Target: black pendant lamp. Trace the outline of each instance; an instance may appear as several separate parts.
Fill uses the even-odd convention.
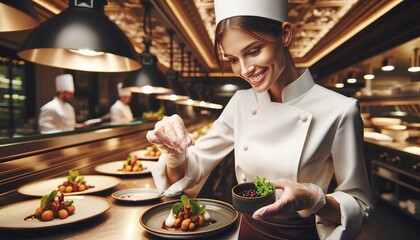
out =
[[[107,3],[107,0],[69,0],[69,7],[59,14],[52,17],[31,32],[18,51],[18,56],[28,61],[52,67],[63,68],[83,71],[102,72],[123,72],[132,71],[142,67],[138,61],[138,55],[129,39],[120,28],[105,15],[104,8]]]
[[[161,95],[157,95],[156,98],[162,100],[168,100],[172,101],[183,100],[189,99],[189,96],[188,96],[184,87],[178,79],[178,72],[173,69],[173,38],[174,32],[173,30],[169,30],[170,42],[170,69],[166,72],[167,79],[172,90],[172,93]],[[184,44],[180,44],[181,52],[181,74],[182,76],[183,60]]]
[[[0,32],[4,32],[19,31],[31,29],[37,27],[39,24],[38,18],[33,6],[32,0],[0,0]]]
[[[129,91],[138,93],[151,94],[160,94],[172,92],[164,74],[159,70],[157,65],[158,61],[157,57],[150,52],[150,48],[152,44],[151,40],[152,36],[151,29],[152,31],[151,22],[151,2],[142,0],[144,1],[141,2],[145,10],[144,17],[144,25],[143,23],[144,31],[146,36],[143,42],[145,46],[145,51],[140,55],[140,59],[142,66],[140,70],[129,73],[123,82],[123,89]]]
[[[189,98],[190,99],[176,101],[176,104],[192,106],[197,107],[204,107],[204,102],[199,99],[199,96],[195,88],[195,86],[194,82],[196,81],[193,77],[192,69],[191,52],[188,52],[188,73],[189,77],[184,79],[183,81],[185,82],[186,88]]]

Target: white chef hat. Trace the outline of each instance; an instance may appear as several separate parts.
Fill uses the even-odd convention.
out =
[[[283,22],[287,20],[288,12],[288,0],[214,0],[215,9],[216,25],[222,20],[228,18],[236,16],[253,16],[262,17],[278,21]]]
[[[60,74],[62,75],[58,75],[55,80],[56,82],[56,91],[59,92],[63,91],[74,92],[74,88],[73,77],[71,74]]]
[[[122,87],[122,83],[118,83],[117,86],[118,90],[118,94],[120,97],[125,96],[130,96],[133,94],[129,91],[123,90]]]

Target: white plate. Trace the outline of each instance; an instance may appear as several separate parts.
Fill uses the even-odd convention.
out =
[[[99,215],[105,212],[110,208],[111,204],[109,201],[103,198],[95,196],[65,196],[65,201],[73,200],[73,203],[76,209],[74,214],[65,219],[60,219],[56,218],[51,221],[46,221],[44,222],[37,219],[29,220],[23,220],[28,216],[32,215],[39,206],[40,202],[40,199],[35,199],[11,204],[0,208],[0,229],[26,229],[45,228],[64,225],[79,222]]]
[[[139,220],[140,223],[147,232],[160,237],[172,239],[199,239],[224,231],[232,226],[237,220],[239,215],[232,205],[221,201],[210,199],[199,199],[201,204],[206,205],[206,209],[210,215],[212,219],[216,220],[216,222],[207,226],[198,228],[193,231],[185,231],[171,229],[169,230],[162,229],[162,224],[169,214],[172,207],[175,202],[180,202],[180,200],[176,200],[162,203],[154,206],[145,211]]]
[[[156,189],[137,188],[133,188],[131,189],[126,189],[114,192],[111,196],[115,199],[122,201],[134,202],[147,201],[153,200],[161,198],[161,196]]]
[[[17,190],[20,194],[31,196],[45,196],[43,195],[48,194],[53,190],[58,189],[58,186],[68,179],[65,177],[61,177],[59,178],[49,179],[36,181],[22,186]],[[64,195],[75,195],[88,194],[101,191],[112,188],[120,183],[121,179],[114,177],[110,176],[96,175],[83,175],[85,181],[87,185],[94,186],[93,188],[90,188],[84,191],[67,193],[64,193]]]
[[[134,151],[129,154],[132,155],[136,155],[138,159],[139,159],[156,160],[160,158],[156,156],[146,156],[147,150],[137,150],[139,151]]]
[[[155,161],[150,161],[140,160],[142,164],[144,169],[142,171],[130,172],[118,171],[122,168],[125,161],[124,160],[122,161],[116,161],[102,164],[95,167],[96,171],[101,173],[117,175],[138,175],[150,173],[151,169],[156,163]]]

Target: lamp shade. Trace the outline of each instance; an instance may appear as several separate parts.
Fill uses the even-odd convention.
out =
[[[0,32],[19,31],[30,29],[37,27],[39,24],[36,13],[33,7],[32,0],[0,0]]]
[[[140,57],[143,67],[139,70],[129,73],[123,82],[122,88],[128,91],[140,93],[150,94],[154,94],[167,93],[172,91],[167,81],[165,76],[157,67],[157,57],[148,52],[143,52]]]
[[[90,4],[82,3],[78,4],[76,0],[69,0],[69,7],[59,14],[52,17],[33,30],[25,40],[18,51],[18,56],[28,61],[52,67],[64,68],[83,71],[102,72],[123,72],[132,71],[142,67],[138,61],[138,56],[133,46],[128,38],[117,25],[110,20],[104,13],[104,7],[105,1],[91,1]]]
[[[168,100],[172,101],[183,100],[189,99],[189,96],[188,96],[184,87],[178,79],[178,74],[175,70],[171,69],[169,69],[166,74],[171,90],[172,88],[172,93],[165,94],[156,96],[157,99],[164,100]]]

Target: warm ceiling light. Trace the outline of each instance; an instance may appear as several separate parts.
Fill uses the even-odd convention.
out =
[[[145,11],[144,14],[144,24],[143,26],[146,37],[143,41],[145,46],[145,51],[140,55],[141,63],[143,67],[139,70],[132,72],[127,76],[123,82],[122,89],[132,92],[148,94],[159,94],[168,93],[172,92],[164,74],[158,69],[157,64],[158,60],[156,56],[150,53],[150,48],[152,44],[152,40],[151,39],[152,35],[151,30],[152,30],[151,23],[151,10],[150,12],[152,6],[150,2],[143,0],[142,3]]]
[[[337,88],[343,88],[344,87],[344,83],[336,83],[335,86]]]
[[[355,77],[354,78],[352,73],[349,73],[347,81],[347,83],[353,84],[357,82],[357,80]]]
[[[369,80],[371,80],[375,78],[375,75],[374,74],[372,65],[369,64],[367,67],[367,71],[365,75],[364,74],[364,79]]]
[[[419,48],[415,48],[414,50],[414,54],[413,57],[410,62],[410,67],[408,69],[409,72],[419,72],[420,70],[419,57],[418,52]]]
[[[63,68],[83,71],[102,72],[123,72],[132,71],[142,67],[138,61],[138,55],[130,41],[120,28],[103,13],[107,0],[69,0],[69,7],[59,14],[52,17],[31,32],[18,51],[18,56],[28,61],[52,67]]]
[[[389,58],[385,58],[382,62],[382,68],[380,68],[384,71],[391,71],[395,69],[393,62],[393,58],[391,57],[387,57]]]
[[[0,32],[20,31],[34,28],[38,26],[39,22],[31,0],[0,0]]]

